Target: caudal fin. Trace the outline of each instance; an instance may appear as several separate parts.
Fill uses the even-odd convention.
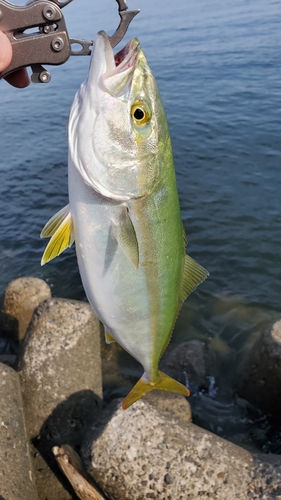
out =
[[[124,410],[126,409],[143,396],[148,392],[154,389],[159,389],[182,394],[189,397],[190,393],[189,390],[182,384],[160,371],[158,373],[158,378],[156,382],[150,382],[145,380],[144,376],[140,379],[123,401],[122,406]]]

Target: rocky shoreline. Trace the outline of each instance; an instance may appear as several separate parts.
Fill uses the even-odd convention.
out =
[[[191,407],[185,397],[155,390],[124,412],[121,408],[118,394],[112,394],[110,404],[104,404],[102,389],[102,360],[106,357],[101,350],[102,329],[98,320],[87,303],[51,297],[51,290],[45,282],[36,278],[21,278],[9,284],[2,299],[0,323],[0,337],[18,346],[18,355],[6,354],[0,356],[0,384],[1,388],[0,409],[0,500],[64,500],[77,499],[144,500],[148,498],[163,500],[190,500],[200,498],[226,500],[251,498],[269,500],[281,500],[281,455],[262,454],[251,448],[245,449],[193,423]],[[270,412],[273,418],[279,420],[281,401],[281,321],[277,321],[264,330],[244,358],[239,361],[235,390],[239,411],[248,412],[248,405],[256,411]],[[188,380],[193,393],[201,394],[199,389],[206,385],[216,365],[214,353],[197,340],[182,344],[162,358],[161,368],[182,382]]]

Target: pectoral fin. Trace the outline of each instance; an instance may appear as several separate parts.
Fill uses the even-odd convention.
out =
[[[69,214],[70,212],[69,203],[53,216],[49,220],[44,227],[41,232],[40,237],[43,238],[52,237],[55,232],[64,220]]]
[[[45,250],[41,260],[41,265],[45,264],[59,255],[67,248],[72,246],[74,239],[73,224],[71,215],[69,209],[69,204],[50,219],[43,229],[40,236],[43,237],[51,237],[51,238]]]
[[[183,303],[188,296],[196,289],[198,285],[206,279],[209,275],[208,271],[200,265],[193,259],[189,255],[185,255],[184,267],[182,283],[180,295],[180,303]]]
[[[134,266],[134,267],[138,268],[139,264],[139,248],[136,233],[128,211],[126,208],[117,222],[112,222],[112,232],[120,247],[131,262]]]

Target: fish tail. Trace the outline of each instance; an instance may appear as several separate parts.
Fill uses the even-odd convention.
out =
[[[148,381],[145,374],[143,375],[123,401],[122,406],[123,410],[127,409],[131,405],[138,400],[147,393],[154,389],[159,389],[182,394],[189,397],[190,393],[189,390],[182,384],[160,371],[158,371],[157,381],[153,382]]]

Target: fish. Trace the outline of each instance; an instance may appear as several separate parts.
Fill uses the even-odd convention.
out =
[[[126,409],[145,394],[154,389],[161,389],[187,395],[191,394],[186,387],[159,370],[158,363],[170,340],[181,306],[189,294],[208,276],[208,272],[185,252],[187,241],[181,218],[170,135],[166,115],[156,82],[138,38],[133,38],[115,56],[106,32],[99,32],[96,37],[87,78],[76,94],[68,119],[68,180],[69,204],[52,217],[42,230],[41,237],[51,238],[42,257],[42,265],[59,255],[75,242],[79,270],[86,295],[94,311],[104,325],[106,342],[110,343],[115,341],[144,366],[144,374],[123,401],[122,408]]]

